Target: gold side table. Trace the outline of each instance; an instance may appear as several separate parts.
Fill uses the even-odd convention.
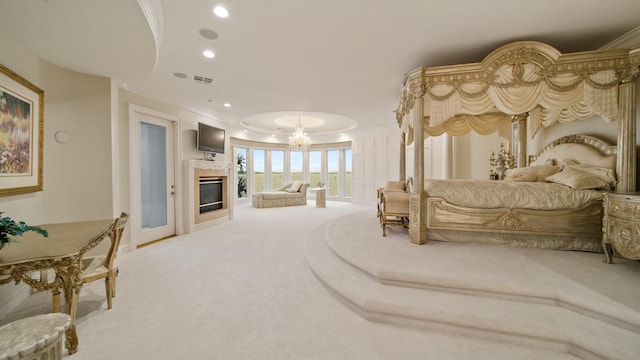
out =
[[[605,193],[603,201],[604,210],[603,225],[603,238],[602,243],[605,254],[605,263],[611,263],[613,251],[625,258],[631,260],[640,260],[640,193],[624,194],[626,193]]]

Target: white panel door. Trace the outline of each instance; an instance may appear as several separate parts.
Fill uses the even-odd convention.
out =
[[[133,142],[135,148],[132,152],[133,192],[135,213],[140,215],[133,223],[137,225],[133,235],[138,246],[157,240],[176,235],[175,190],[174,125],[172,121],[148,114],[134,111],[134,138],[138,140]]]

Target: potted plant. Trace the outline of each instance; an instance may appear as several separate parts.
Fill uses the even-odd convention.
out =
[[[24,232],[33,231],[38,233],[45,237],[48,237],[48,232],[40,227],[28,225],[24,221],[17,222],[9,217],[2,217],[3,212],[0,212],[0,250],[7,246],[9,242],[15,241],[15,238],[22,236]]]

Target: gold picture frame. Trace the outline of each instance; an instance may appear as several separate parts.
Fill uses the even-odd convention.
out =
[[[41,191],[43,190],[44,97],[44,91],[10,69],[0,63],[0,196],[6,196]]]
[[[526,117],[520,116],[515,116],[511,124],[511,135],[510,150],[514,160],[513,167],[523,167],[527,166],[526,159]]]

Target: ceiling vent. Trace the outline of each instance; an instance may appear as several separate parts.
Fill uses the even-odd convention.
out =
[[[194,75],[193,77],[193,81],[196,83],[207,85],[211,85],[212,81],[212,78],[204,77],[205,76]]]

